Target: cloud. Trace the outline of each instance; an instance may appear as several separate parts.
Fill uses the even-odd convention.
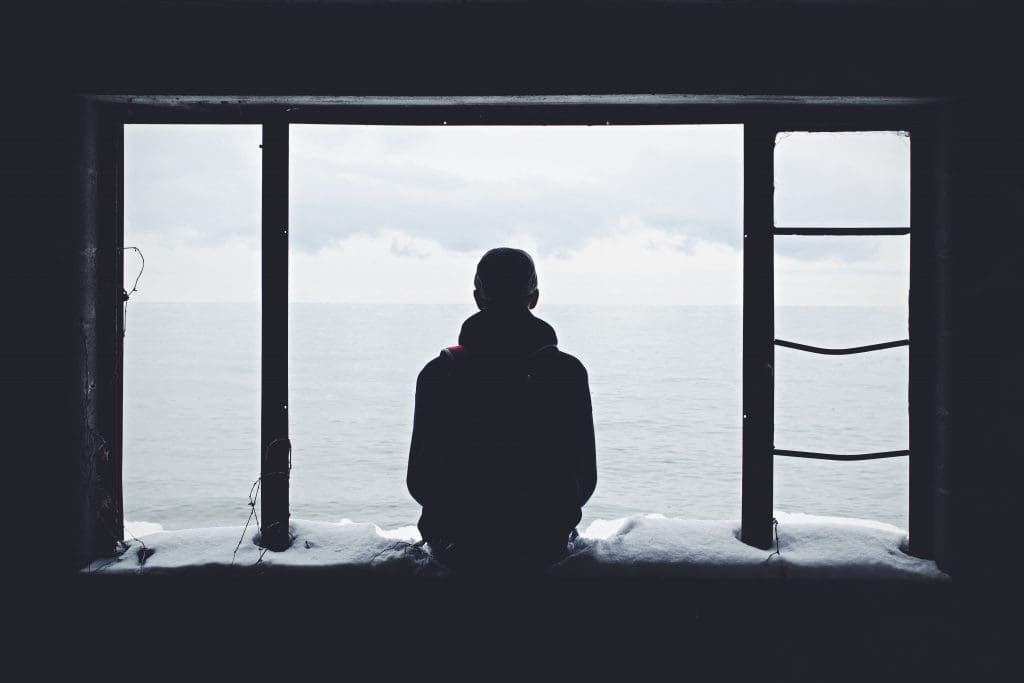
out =
[[[203,243],[184,244],[172,236],[155,234],[139,240],[140,235],[126,235],[140,246],[147,261],[138,284],[138,291],[132,295],[128,309],[139,303],[155,301],[221,302],[254,302],[260,300],[261,276],[260,241],[250,238],[236,238],[215,244]],[[139,262],[134,253],[125,252],[125,286],[129,290],[139,270]]]
[[[830,241],[847,243],[851,240],[866,240],[871,242],[871,254],[855,261],[840,257],[805,259],[776,254],[774,287],[775,301],[781,305],[891,306],[906,307],[909,288],[909,239],[905,237],[861,238],[792,238],[794,239]]]
[[[241,125],[127,125],[125,129],[125,228],[133,234],[155,234],[174,237],[184,244],[220,244],[260,235],[261,141],[261,126]]]
[[[740,167],[737,127],[686,128],[654,127],[624,129],[596,128],[461,128],[425,129],[414,142],[405,129],[299,126],[293,132],[292,233],[297,247],[315,251],[334,240],[351,235],[391,230],[420,235],[455,250],[478,251],[494,245],[511,233],[532,233],[543,247],[564,251],[580,247],[628,222],[740,246]],[[407,145],[395,144],[395,135]]]
[[[904,135],[887,132],[825,133],[781,133],[776,143],[775,168],[775,211],[777,225],[792,227],[820,226],[829,227],[908,227],[910,218],[910,139]]]
[[[434,253],[432,247],[427,240],[419,239],[406,235],[396,235],[391,238],[389,252],[395,256],[420,259],[424,259],[429,257]]]
[[[537,265],[543,303],[634,304],[739,304],[741,279],[741,254],[730,247],[710,242],[689,243],[688,238],[650,229],[625,229],[591,240],[586,247],[557,255],[541,245],[532,235],[507,235],[507,243],[530,250]],[[380,235],[362,234],[342,239],[316,252],[296,251],[292,254],[291,296],[293,301],[356,303],[472,303],[473,276],[480,253],[451,250],[436,242],[386,231]]]
[[[345,289],[344,299],[462,301],[477,258],[487,248],[503,244],[530,248],[565,301],[662,299],[666,291],[671,301],[734,301],[742,238],[742,127],[736,126],[453,127],[293,126],[290,182],[293,285],[300,299],[316,300]],[[260,126],[131,126],[126,126],[126,234],[150,259],[143,284],[163,300],[248,299],[258,284],[261,163]],[[909,220],[909,140],[900,136],[794,134],[779,138],[776,159],[779,225],[899,225]],[[778,274],[798,273],[802,284],[789,290],[799,301],[816,299],[814,283],[830,276],[880,294],[906,266],[892,259],[891,238],[830,238],[778,237],[775,242]],[[356,288],[390,283],[376,295],[353,294]],[[630,284],[621,296],[608,285],[616,280]],[[691,278],[696,273],[708,278],[703,284]]]
[[[505,243],[527,249],[536,257],[543,303],[738,305],[742,297],[742,252],[727,245],[645,227],[626,224],[606,235],[592,239],[585,247],[558,252],[541,246],[532,234],[507,234]],[[316,251],[293,250],[290,259],[290,299],[297,302],[386,303],[420,304],[463,303],[471,309],[473,273],[480,253],[451,250],[435,241],[394,231],[359,234],[337,240]],[[171,237],[158,235],[144,241],[147,266],[132,304],[154,301],[259,301],[260,245],[257,239],[235,240],[218,245],[202,244],[182,245]],[[809,260],[777,255],[775,265],[775,301],[780,305],[814,305],[905,306],[908,285],[909,239],[900,237],[881,239],[875,256],[856,262],[832,258]],[[133,260],[125,267],[129,285],[137,270]]]
[[[493,245],[510,233],[527,232],[536,235],[540,244],[566,252],[627,222],[739,246],[741,213],[740,127],[735,126],[683,127],[481,127],[421,128],[349,126],[292,126],[291,227],[292,244],[313,252],[350,235],[396,231],[432,239],[450,249],[475,252]],[[187,243],[216,243],[259,234],[259,126],[128,126],[126,134],[126,222],[133,233],[172,234]]]
[[[910,225],[910,140],[907,136],[887,132],[817,133],[781,133],[776,142],[775,169],[775,219],[777,225],[788,227],[904,227]],[[886,238],[814,238],[787,236],[775,239],[777,255],[802,260],[830,259],[851,262],[870,261],[886,251]]]

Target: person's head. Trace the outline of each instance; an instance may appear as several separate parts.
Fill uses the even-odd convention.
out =
[[[539,293],[536,270],[532,259],[525,251],[506,247],[492,249],[485,253],[478,264],[476,271],[474,297],[479,309],[512,309],[521,307],[531,309],[535,307],[539,298]]]

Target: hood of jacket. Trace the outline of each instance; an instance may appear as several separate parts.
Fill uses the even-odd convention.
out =
[[[558,344],[554,329],[546,322],[536,317],[526,307],[509,310],[486,309],[473,315],[463,323],[459,337],[459,344],[471,351],[490,353],[517,353],[528,354],[542,347]]]

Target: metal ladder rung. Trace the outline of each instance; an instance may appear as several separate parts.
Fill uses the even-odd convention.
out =
[[[905,456],[909,456],[910,450],[902,450],[856,454],[838,454],[779,449],[773,449],[773,453],[776,455],[815,459],[841,461],[856,461],[878,459]]]
[[[858,227],[840,228],[814,227],[776,227],[772,229],[774,235],[822,236],[851,236],[910,235],[910,227]]]
[[[844,348],[828,348],[812,346],[775,338],[774,343],[775,345],[802,351],[827,355],[844,355],[868,352],[873,351],[904,346],[909,346],[909,339],[893,341],[877,344],[863,346]]]

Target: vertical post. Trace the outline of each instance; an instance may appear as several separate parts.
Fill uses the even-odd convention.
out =
[[[743,396],[742,499],[741,541],[753,546],[767,549],[772,543],[773,496],[774,385],[774,275],[773,271],[774,185],[774,164],[775,128],[757,124],[744,124],[744,192],[743,359],[742,392]]]
[[[111,555],[123,534],[121,475],[121,315],[121,178],[123,127],[101,105],[82,99],[79,104],[79,147],[77,158],[78,227],[73,248],[74,315],[73,326],[75,382],[70,406],[77,429],[73,450],[74,494],[72,500],[76,544],[73,551],[74,564],[79,567],[97,557]]]
[[[98,179],[101,202],[99,208],[99,250],[96,261],[99,271],[97,321],[98,374],[101,381],[100,408],[98,412],[98,428],[108,447],[107,459],[97,466],[106,501],[100,512],[105,528],[115,542],[124,538],[123,494],[123,413],[124,275],[123,175],[124,157],[124,126],[116,109],[104,108],[101,112],[100,135],[100,156],[102,163]]]
[[[917,557],[933,558],[935,549],[936,477],[937,409],[935,385],[939,372],[936,355],[938,331],[938,283],[936,279],[937,243],[936,239],[935,152],[936,143],[933,126],[922,124],[911,129],[911,225],[909,315],[909,335],[910,341],[908,403],[909,423],[909,551]]]
[[[935,217],[935,293],[936,323],[935,376],[934,380],[935,402],[934,440],[935,446],[935,488],[934,557],[940,569],[949,573],[954,572],[952,538],[952,466],[950,450],[951,372],[952,319],[951,314],[952,299],[951,266],[953,235],[951,198],[952,187],[949,130],[950,124],[948,112],[944,112],[936,124],[934,144],[934,164],[932,173]]]
[[[288,434],[288,202],[289,127],[286,122],[263,123],[262,166],[262,315],[261,430],[261,546],[276,551],[287,549],[291,541],[288,525],[289,517],[289,491],[290,445]]]
[[[100,114],[98,104],[83,99],[79,100],[77,171],[77,226],[73,248],[74,319],[71,334],[75,347],[74,382],[70,404],[76,431],[70,471],[75,473],[72,518],[74,522],[74,564],[80,567],[96,557],[112,554],[115,542],[104,530],[100,519],[101,493],[96,465],[107,447],[100,436],[96,395],[96,379],[98,374],[96,309],[98,282],[97,258],[99,239]]]

